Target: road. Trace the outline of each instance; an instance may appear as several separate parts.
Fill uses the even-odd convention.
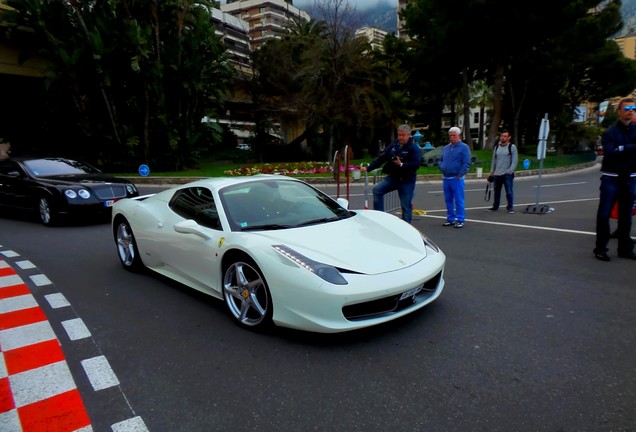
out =
[[[466,182],[467,222],[463,229],[443,228],[444,207],[440,181],[423,182],[416,187],[415,208],[428,211],[412,223],[432,238],[447,254],[446,288],[438,302],[406,318],[379,327],[337,335],[321,335],[281,329],[263,335],[240,329],[227,315],[222,303],[157,276],[131,274],[120,268],[108,223],[48,228],[19,217],[0,218],[0,244],[31,260],[72,305],[71,311],[46,311],[57,333],[63,314],[80,317],[92,333],[88,341],[72,344],[63,335],[59,337],[95,430],[108,432],[119,419],[140,416],[150,431],[599,431],[636,431],[636,366],[635,262],[616,257],[615,244],[610,244],[611,263],[598,262],[592,254],[599,179],[598,167],[568,174],[542,176],[539,200],[555,209],[546,215],[524,214],[523,209],[537,199],[538,178],[518,178],[515,182],[516,214],[485,212],[485,180]],[[106,357],[120,385],[96,392],[89,384],[78,360],[91,351]],[[362,186],[356,182],[350,190],[353,208],[362,207]],[[35,291],[39,302],[46,291]],[[333,186],[324,189],[335,195]]]

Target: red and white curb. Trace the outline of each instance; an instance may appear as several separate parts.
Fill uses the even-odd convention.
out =
[[[36,300],[28,286],[6,259],[12,260],[14,266],[23,270],[38,270],[29,260],[19,260],[19,254],[11,250],[4,250],[0,244],[0,432],[93,432],[91,422],[57,337],[43,309]],[[105,356],[101,355],[82,360],[81,365],[94,391],[98,391],[120,385]],[[75,341],[92,337],[80,317],[60,322],[70,340]],[[112,432],[148,432],[141,417],[135,416],[111,425]],[[61,293],[52,293],[44,296],[47,303],[42,306],[53,309],[63,308],[72,306]],[[33,274],[28,278],[35,287],[52,286],[51,282],[44,274]]]

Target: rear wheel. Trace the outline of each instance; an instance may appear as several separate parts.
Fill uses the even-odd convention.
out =
[[[117,248],[118,255],[121,263],[124,268],[130,271],[137,271],[144,267],[139,254],[139,252],[133,232],[127,220],[121,217],[115,224],[114,237]]]
[[[241,326],[253,329],[262,329],[268,327],[271,323],[273,308],[271,296],[265,280],[259,268],[250,258],[238,258],[225,269],[223,284],[223,294],[226,305],[230,313]]]

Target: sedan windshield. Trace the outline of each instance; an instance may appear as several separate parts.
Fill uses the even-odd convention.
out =
[[[239,184],[224,188],[220,192],[220,197],[232,230],[239,231],[281,229],[327,223],[350,217],[355,214],[340,206],[334,199],[303,182],[281,179],[269,179]]]
[[[39,177],[59,175],[88,174],[92,174],[99,173],[99,170],[87,164],[73,160],[63,159],[35,159],[24,161],[24,164],[33,175]]]

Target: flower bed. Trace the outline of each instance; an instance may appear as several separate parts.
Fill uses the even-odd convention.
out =
[[[302,174],[333,174],[332,165],[328,162],[320,162],[310,161],[308,162],[301,162],[253,164],[243,166],[236,169],[224,171],[224,174],[230,176],[248,176],[260,174],[278,174],[290,176]],[[355,165],[349,165],[349,170],[360,170],[359,166]],[[344,165],[340,165],[340,173],[345,171]]]

